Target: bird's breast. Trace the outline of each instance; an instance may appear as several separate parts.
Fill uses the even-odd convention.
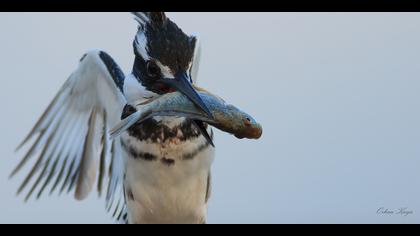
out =
[[[128,159],[140,163],[144,165],[156,162],[169,166],[180,164],[188,165],[188,163],[199,155],[208,150],[213,148],[201,133],[199,129],[193,124],[193,121],[183,118],[178,118],[166,117],[164,118],[150,119],[140,124],[135,124],[122,135],[121,143]],[[213,138],[213,131],[208,127],[208,131]]]
[[[166,118],[149,120],[141,124],[137,124],[122,135],[122,144],[127,165],[124,183],[126,194],[126,199],[131,222],[138,223],[169,222],[199,223],[205,219],[208,193],[210,168],[214,158],[214,149],[201,134],[199,130],[188,120],[183,118],[176,118],[170,119]]]

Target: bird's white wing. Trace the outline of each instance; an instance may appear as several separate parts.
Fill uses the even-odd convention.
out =
[[[201,45],[198,36],[194,36],[195,40],[195,43],[194,54],[191,69],[191,76],[194,83],[196,83],[198,75],[199,67],[201,56]]]
[[[124,75],[118,66],[109,55],[101,51],[91,51],[83,56],[77,69],[70,76],[34,127],[18,149],[34,137],[35,139],[32,145],[12,174],[13,177],[24,165],[32,161],[32,167],[18,190],[18,194],[29,188],[25,200],[28,200],[35,192],[38,199],[49,186],[51,195],[55,190],[71,192],[74,188],[75,198],[81,200],[87,197],[97,181],[97,187],[100,194],[103,190],[103,185],[107,184],[107,208],[116,207],[115,212],[123,212],[125,207],[122,188],[123,169],[124,165],[121,155],[121,145],[119,139],[110,141],[107,130],[116,124],[120,119],[123,108],[126,103],[122,90]]]

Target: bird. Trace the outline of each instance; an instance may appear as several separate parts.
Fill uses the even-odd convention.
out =
[[[131,12],[139,27],[133,40],[134,62],[131,72],[125,74],[111,56],[103,50],[90,50],[81,57],[77,69],[70,75],[32,129],[17,149],[18,150],[33,140],[26,153],[11,174],[11,178],[32,160],[30,169],[17,191],[18,195],[26,191],[25,201],[34,198],[39,198],[47,193],[73,193],[76,200],[85,200],[95,187],[100,196],[105,195],[105,206],[118,223],[139,224],[169,224],[173,223],[188,224],[206,224],[208,202],[211,192],[211,169],[215,153],[213,129],[204,122],[183,117],[158,116],[134,125],[117,138],[110,140],[108,130],[115,124],[135,111],[134,104],[168,93],[179,91],[210,116],[211,114],[193,86],[197,81],[201,50],[198,36],[185,34],[164,12]]]

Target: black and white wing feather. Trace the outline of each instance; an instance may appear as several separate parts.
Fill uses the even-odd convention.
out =
[[[122,89],[125,76],[109,55],[101,51],[91,51],[83,56],[78,67],[67,80],[54,99],[18,149],[23,146],[35,137],[33,144],[11,175],[15,175],[24,166],[32,161],[32,167],[18,190],[18,194],[27,189],[25,201],[35,194],[37,198],[41,197],[48,186],[51,195],[56,190],[61,192],[65,191],[69,192],[74,189],[75,198],[81,200],[87,197],[96,183],[99,193],[102,193],[103,186],[107,184],[107,206],[110,210],[113,205],[118,205],[114,212],[122,212],[125,206],[123,197],[122,182],[124,167],[121,155],[121,146],[119,138],[111,141],[108,137],[108,129],[116,124],[120,119],[121,112],[126,102]]]

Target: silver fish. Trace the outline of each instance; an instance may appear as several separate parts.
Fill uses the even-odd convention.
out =
[[[232,134],[239,138],[257,139],[261,137],[262,133],[262,127],[254,118],[232,105],[228,104],[221,98],[208,92],[201,88],[195,87],[198,93],[209,109],[213,117],[210,117],[193,103],[185,96],[178,92],[169,93],[156,97],[135,105],[136,111],[118,123],[115,127],[110,130],[110,134],[112,139],[118,136],[134,124],[138,122],[140,123],[155,116],[175,116],[188,118],[203,121],[221,130]]]

